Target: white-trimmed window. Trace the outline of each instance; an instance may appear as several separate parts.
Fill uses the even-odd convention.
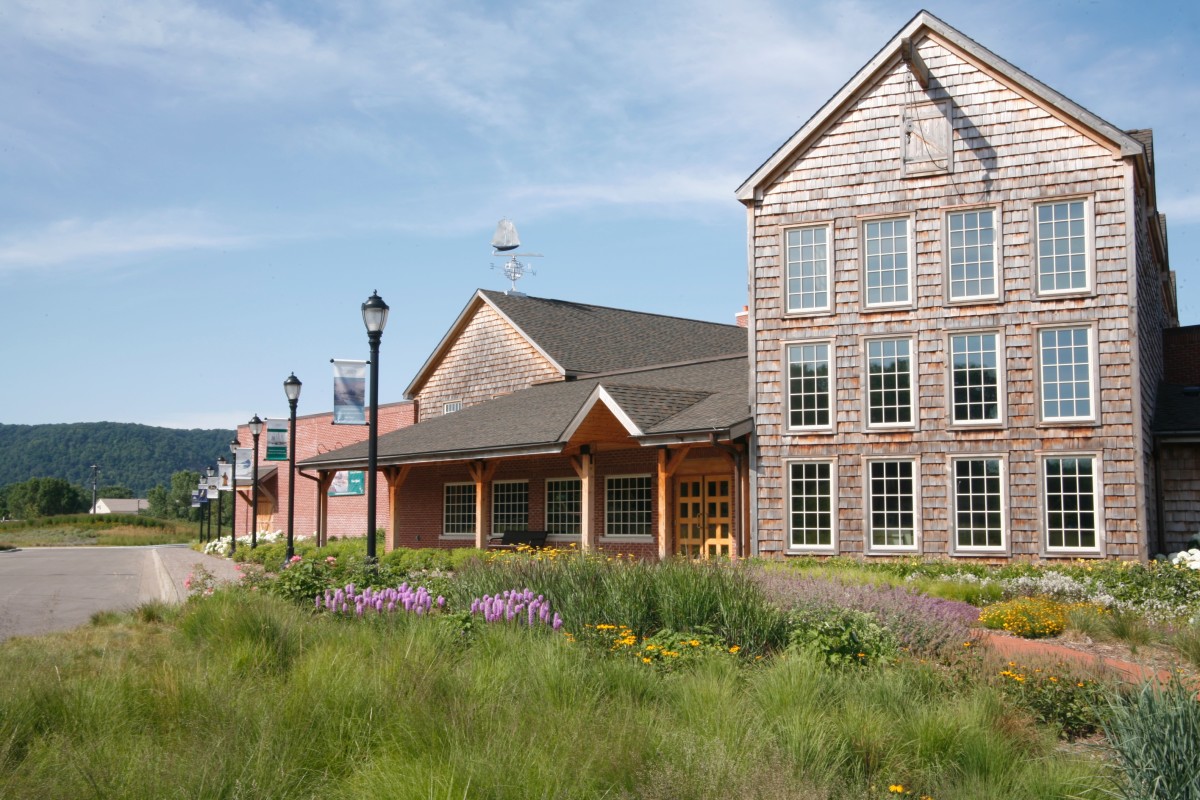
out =
[[[474,536],[476,529],[476,488],[474,483],[446,483],[444,487],[444,514],[443,531],[445,536]]]
[[[1038,331],[1040,379],[1041,418],[1045,421],[1083,421],[1095,419],[1094,364],[1091,326],[1070,328],[1047,328]]]
[[[579,535],[581,531],[581,480],[577,478],[546,479],[545,500],[545,529],[549,535]]]
[[[916,462],[912,460],[868,460],[867,502],[867,523],[871,548],[878,550],[894,549],[909,550],[916,548],[917,523]]]
[[[947,213],[948,240],[946,244],[948,272],[947,283],[949,301],[954,302],[964,302],[998,299],[1000,283],[997,271],[997,211],[989,208]]]
[[[787,344],[786,348],[788,369],[789,426],[794,429],[809,428],[819,428],[828,429],[832,427],[832,343],[828,341]]]
[[[910,234],[910,222],[908,217],[865,221],[862,226],[863,249],[864,303],[865,307],[910,305],[911,301]]]
[[[1044,521],[1047,549],[1051,551],[1098,551],[1100,535],[1099,459],[1092,454],[1046,455],[1042,460]]]
[[[652,481],[650,475],[627,475],[606,477],[605,522],[605,533],[609,536],[645,536],[652,535]]]
[[[1037,259],[1036,284],[1038,295],[1085,293],[1092,289],[1090,203],[1087,199],[1078,198],[1034,205],[1034,219]]]
[[[792,229],[785,231],[786,249],[787,300],[787,313],[802,313],[828,311],[831,307],[830,266],[830,227],[822,225]]]
[[[871,428],[908,427],[913,425],[915,418],[915,393],[913,342],[908,338],[889,339],[865,339],[867,379],[867,426]]]
[[[984,550],[999,550],[1005,547],[1004,502],[1004,461],[998,457],[952,459],[955,549],[961,551]]]
[[[528,531],[529,501],[528,482],[523,480],[515,481],[495,481],[492,485],[492,534]]]
[[[950,390],[951,418],[954,424],[993,424],[1002,421],[1002,402],[1000,364],[1000,336],[998,332],[973,332],[965,334],[954,334],[949,337],[950,363],[951,373]]]
[[[443,403],[443,415],[450,414],[462,410],[462,403],[461,399],[456,401],[451,401]]]
[[[788,521],[790,534],[789,543],[791,549],[803,550],[812,549],[832,550],[834,546],[835,505],[834,461],[796,461],[788,463]]]

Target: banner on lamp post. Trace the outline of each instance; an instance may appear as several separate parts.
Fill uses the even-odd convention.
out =
[[[218,472],[217,477],[219,490],[228,492],[233,490],[233,465],[227,463],[223,464],[218,464]]]
[[[252,448],[244,448],[238,447],[235,456],[235,474],[237,482],[249,485],[253,480],[253,452]]]
[[[288,446],[289,420],[267,418],[265,422],[266,440],[266,448],[265,461],[288,461]]]
[[[334,381],[334,399],[333,424],[353,424],[362,425],[366,424],[365,405],[366,375],[366,361],[333,359]]]
[[[219,481],[218,477],[215,473],[212,477],[206,477],[205,486],[205,496],[207,500],[213,500],[217,499],[219,490]]]
[[[191,508],[199,508],[201,505],[201,493],[198,489],[191,492]]]

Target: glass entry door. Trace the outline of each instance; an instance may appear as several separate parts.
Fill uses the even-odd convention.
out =
[[[677,553],[690,558],[709,558],[717,556],[730,556],[732,551],[731,528],[731,481],[729,475],[721,476],[680,476],[676,480],[677,517],[676,521],[677,541]]]

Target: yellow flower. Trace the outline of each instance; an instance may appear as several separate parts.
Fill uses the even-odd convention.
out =
[[[728,649],[731,654],[737,654],[741,649],[739,645],[734,645]]]
[[[901,784],[892,784],[894,785],[889,785],[888,790],[891,793],[901,794],[905,792],[905,787]]]
[[[696,647],[700,646],[700,642],[697,640],[693,639],[688,642],[689,646]]]
[[[650,664],[652,662],[651,658],[647,657],[642,657],[642,662],[646,664]]]

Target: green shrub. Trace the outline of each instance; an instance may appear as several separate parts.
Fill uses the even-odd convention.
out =
[[[871,614],[851,609],[843,609],[837,612],[800,612],[793,616],[789,644],[791,648],[813,653],[832,666],[868,666],[893,660],[900,654],[896,638],[876,621]]]
[[[1067,608],[1065,604],[1043,598],[1033,597],[1022,597],[990,605],[981,612],[979,622],[985,627],[995,630],[1003,630],[1025,638],[1039,638],[1058,635],[1065,629],[1067,622]]]
[[[1109,695],[1104,686],[1090,677],[1078,675],[1068,664],[1060,663],[1047,667],[1032,667],[1009,661],[1007,667],[999,672],[1003,692],[1014,702],[1031,713],[1038,722],[1057,728],[1061,738],[1068,740],[1089,736],[1100,728],[1099,710]]]
[[[1117,754],[1124,781],[1122,788],[1123,796],[1131,800],[1200,800],[1200,708],[1194,691],[1176,679],[1164,688],[1150,682],[1144,684],[1139,691],[1112,699],[1108,706],[1103,725],[1106,737]]]

